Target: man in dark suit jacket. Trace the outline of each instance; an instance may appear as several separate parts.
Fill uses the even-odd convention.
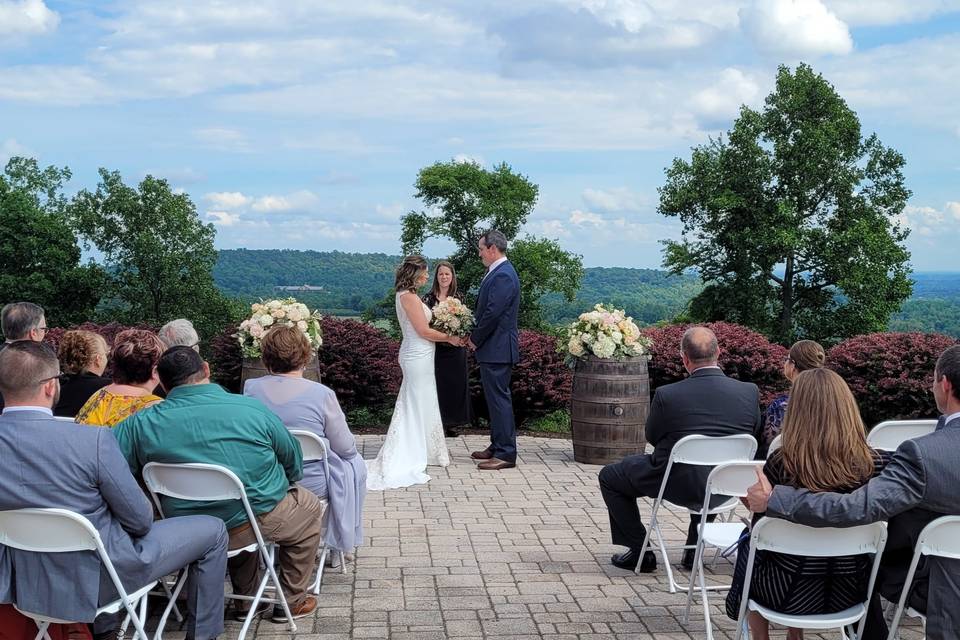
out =
[[[225,572],[228,535],[221,520],[208,516],[176,517],[154,522],[151,505],[133,477],[111,430],[57,421],[51,411],[59,392],[59,368],[56,356],[47,346],[26,340],[10,343],[0,354],[0,384],[9,402],[0,417],[0,511],[27,508],[62,508],[81,514],[97,529],[108,554],[125,587],[134,588],[189,566],[187,639],[204,640],[217,637],[223,630],[223,580]],[[118,596],[98,557],[88,552],[37,554],[0,545],[0,603],[13,603],[20,609],[71,621],[92,622],[97,608]],[[117,620],[97,618],[97,634],[108,632]]]
[[[481,237],[478,243],[479,254],[488,271],[481,283],[476,310],[476,323],[468,344],[474,351],[479,366],[484,393],[489,412],[492,444],[485,450],[471,453],[472,457],[481,461],[477,468],[487,470],[498,470],[516,467],[516,432],[510,385],[513,365],[519,361],[518,315],[520,298],[520,285],[516,271],[506,257],[507,239],[500,231],[490,230]]]
[[[627,552],[613,556],[611,561],[617,567],[633,570],[640,560],[639,553],[646,535],[637,504],[637,497],[657,497],[674,444],[688,435],[725,436],[739,434],[758,435],[762,424],[757,386],[726,377],[717,364],[719,352],[716,336],[706,327],[693,327],[684,334],[681,344],[681,359],[690,376],[686,380],[658,387],[652,400],[645,431],[647,441],[655,447],[654,453],[628,456],[620,462],[605,466],[599,474],[601,492],[609,512],[613,544],[629,547]],[[701,509],[710,468],[688,465],[674,465],[663,497],[672,503],[693,509]],[[641,571],[648,572],[656,569],[656,558],[651,550],[642,558]],[[700,516],[692,516],[686,544],[695,544]],[[684,565],[692,565],[692,553],[684,553]]]
[[[943,515],[960,515],[960,362],[960,346],[952,346],[942,353],[935,367],[933,390],[938,408],[943,415],[934,433],[903,442],[886,468],[860,488],[848,494],[827,492],[817,493],[786,486],[771,487],[765,477],[750,489],[748,500],[751,510],[811,526],[847,527],[888,520],[888,536],[876,589],[892,602],[898,600],[920,531],[931,521]],[[960,561],[930,556],[921,565],[908,603],[927,614],[926,637],[930,640],[957,639],[960,628]],[[864,640],[887,638],[887,630],[881,607],[875,590],[863,635]]]

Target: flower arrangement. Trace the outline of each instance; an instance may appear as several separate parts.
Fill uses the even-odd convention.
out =
[[[456,298],[449,297],[443,301],[437,303],[432,309],[433,315],[430,326],[437,330],[451,335],[463,337],[468,335],[474,326],[474,317],[469,308]]]
[[[251,316],[240,324],[236,336],[240,344],[243,356],[247,358],[259,358],[261,354],[261,340],[271,326],[278,324],[297,327],[307,336],[313,349],[318,349],[322,344],[322,333],[320,323],[321,316],[318,311],[311,312],[305,304],[297,302],[295,298],[265,300],[251,305]]]
[[[576,321],[570,324],[566,330],[566,351],[568,355],[568,363],[572,365],[579,358],[592,354],[600,358],[613,358],[620,359],[628,357],[647,355],[653,344],[650,339],[642,335],[631,317],[626,316],[624,311],[597,304],[592,311],[581,314]]]

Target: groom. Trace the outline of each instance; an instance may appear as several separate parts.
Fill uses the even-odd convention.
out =
[[[503,233],[491,229],[482,235],[478,243],[479,257],[488,270],[481,283],[478,295],[475,326],[467,345],[473,350],[480,369],[481,379],[489,413],[491,434],[491,444],[487,449],[471,453],[471,457],[480,461],[477,469],[498,470],[516,467],[516,434],[510,385],[513,365],[519,361],[518,316],[520,297],[520,286],[516,271],[505,255],[507,240]]]

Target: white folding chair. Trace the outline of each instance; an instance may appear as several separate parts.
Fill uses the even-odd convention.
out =
[[[960,559],[960,516],[943,516],[927,524],[920,533],[913,557],[905,580],[903,589],[889,631],[888,640],[894,640],[897,636],[898,629],[905,607],[908,615],[921,618],[926,624],[926,616],[911,608],[905,606],[918,564],[921,556],[936,556],[955,560]]]
[[[784,626],[805,629],[839,629],[843,640],[847,639],[844,626],[857,624],[856,638],[862,637],[867,608],[874,586],[880,560],[887,536],[885,523],[881,522],[846,528],[815,528],[765,516],[753,527],[735,639],[740,640],[747,625],[747,610],[756,612],[768,620]],[[758,549],[798,556],[827,557],[874,554],[865,600],[847,609],[836,613],[813,615],[791,615],[780,613],[759,604],[749,598],[755,555]]]
[[[665,566],[671,593],[688,589],[676,582],[667,554],[668,549],[663,538],[657,517],[662,504],[671,504],[663,498],[674,464],[686,464],[700,466],[715,466],[729,462],[741,462],[751,460],[756,452],[757,443],[754,437],[748,434],[739,434],[730,436],[714,437],[702,435],[692,435],[682,438],[673,446],[658,495],[653,504],[650,521],[635,572],[640,573],[643,557],[648,548],[652,551],[651,537],[656,535],[657,545]],[[709,510],[709,515],[727,513],[736,508],[739,500],[731,499]],[[694,548],[695,544],[668,547],[673,550]],[[699,513],[695,510],[686,509],[688,514]]]
[[[48,508],[31,508],[0,512],[0,545],[36,553],[56,553],[86,551],[96,551],[119,596],[116,600],[98,608],[95,615],[118,613],[124,609],[135,630],[134,639],[150,640],[143,627],[146,616],[147,595],[157,582],[153,581],[128,594],[124,588],[109,557],[98,532],[84,516],[64,509]],[[49,625],[78,622],[50,617],[40,612],[25,611],[17,607],[19,612],[35,621],[38,628],[36,639],[51,640],[48,631]],[[157,631],[158,639],[162,631],[162,624]],[[138,602],[140,611],[139,616],[135,609]]]
[[[330,475],[328,463],[328,455],[325,443],[321,437],[312,432],[304,430],[290,430],[291,434],[295,437],[301,446],[304,462],[317,461],[322,461],[328,492],[330,487]],[[321,582],[327,556],[330,550],[325,543],[322,548],[316,579],[310,589],[315,594],[320,594]],[[342,573],[346,575],[346,564],[344,551],[340,550],[338,555]],[[325,499],[320,500],[324,505],[324,516],[329,519],[329,502]]]
[[[164,516],[158,494],[187,501],[215,501],[236,500],[241,501],[256,539],[255,543],[239,549],[228,551],[228,558],[244,553],[258,552],[266,569],[254,597],[243,594],[229,594],[224,597],[251,602],[250,607],[237,640],[244,639],[260,603],[265,602],[281,605],[292,633],[297,630],[274,567],[274,543],[264,541],[241,480],[230,470],[219,465],[195,463],[174,464],[150,462],[143,468],[142,475],[159,513]],[[164,624],[186,580],[186,571],[183,571],[161,619],[161,626]],[[263,597],[268,584],[272,582],[275,592],[275,598]]]
[[[872,428],[867,435],[867,444],[876,449],[894,451],[905,441],[926,435],[933,432],[937,424],[937,420],[894,420],[881,422]]]
[[[777,434],[771,442],[768,448],[767,453],[767,459],[777,450],[781,448],[782,440],[782,434]]]
[[[706,629],[706,636],[709,640],[713,639],[708,598],[708,590],[728,590],[731,585],[706,585],[703,564],[703,555],[706,545],[721,551],[729,549],[737,544],[745,527],[742,522],[706,522],[706,515],[710,510],[710,498],[715,495],[724,495],[736,497],[746,497],[748,488],[757,482],[757,471],[763,468],[764,461],[751,461],[720,464],[712,470],[707,482],[693,569],[690,576],[684,622],[689,622],[695,579],[699,578],[699,588],[702,600]]]

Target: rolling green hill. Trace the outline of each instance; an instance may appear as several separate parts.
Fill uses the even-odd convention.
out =
[[[237,250],[221,250],[214,274],[217,285],[226,293],[252,302],[259,298],[292,296],[325,313],[337,315],[358,315],[381,300],[392,289],[395,268],[401,257],[378,253],[371,254],[285,250]],[[696,276],[674,276],[659,270],[623,268],[587,268],[576,300],[571,304],[555,293],[544,297],[542,304],[546,321],[556,324],[568,322],[597,302],[607,302],[624,309],[641,324],[650,324],[671,319],[683,310],[690,299],[700,291],[701,286]],[[891,331],[935,331],[960,337],[960,273],[914,273],[914,295],[891,320]],[[319,291],[282,291],[274,287],[299,287],[304,285],[323,288]]]

